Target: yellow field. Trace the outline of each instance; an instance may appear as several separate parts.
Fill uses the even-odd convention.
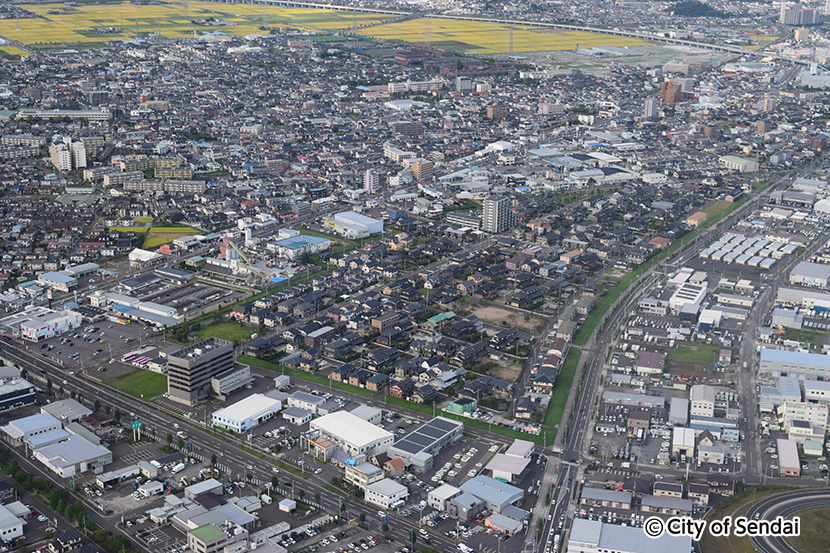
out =
[[[0,46],[0,51],[12,56],[19,56],[26,57],[30,55],[29,53],[16,47],[10,46]]]
[[[126,1],[117,4],[87,5],[72,7],[59,3],[18,6],[42,17],[17,21],[12,19],[0,20],[0,35],[28,44],[83,43],[133,38],[137,35],[160,32],[164,37],[175,38],[190,36],[194,32],[220,31],[232,36],[234,32],[234,25],[214,26],[191,25],[190,20],[212,18],[236,23],[236,36],[259,33],[266,34],[259,26],[288,26],[313,30],[344,29],[378,23],[389,18],[373,14],[305,9],[293,9],[247,4],[189,2],[186,15],[184,4],[149,5],[137,6]],[[110,27],[120,32],[98,33],[93,31]]]
[[[510,28],[507,24],[425,18],[381,25],[357,32],[372,37],[386,39],[399,39],[409,42],[427,42],[427,21],[429,21],[430,42],[433,47],[454,50],[473,51],[484,54],[505,53],[509,52]],[[602,34],[554,29],[513,26],[513,49],[514,53],[562,50],[567,50],[605,45],[621,47],[643,45],[641,40]]]

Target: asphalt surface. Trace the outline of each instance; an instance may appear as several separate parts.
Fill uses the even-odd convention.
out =
[[[766,497],[753,504],[747,512],[747,518],[751,520],[759,520],[770,521],[780,516],[786,518],[800,511],[814,507],[830,505],[830,489],[825,488],[821,489],[808,489],[781,493]],[[749,538],[756,550],[765,553],[800,553],[789,545],[784,537],[778,536],[758,536]]]

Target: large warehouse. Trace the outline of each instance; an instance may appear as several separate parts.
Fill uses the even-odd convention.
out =
[[[332,228],[339,234],[352,239],[368,237],[373,234],[381,233],[383,230],[383,220],[371,218],[352,211],[348,211],[334,215],[333,219],[323,218],[323,222]]]
[[[786,376],[798,378],[802,380],[830,380],[830,355],[816,354],[766,348],[761,348],[760,355],[759,373],[767,373],[774,377]]]
[[[649,537],[641,528],[611,524],[607,524],[597,521],[575,518],[568,539],[567,549],[569,553],[597,553],[601,551],[614,551],[618,553],[662,553],[669,551],[676,553],[692,553],[692,538],[688,536],[671,536],[666,533],[656,538]]]
[[[261,394],[254,394],[227,407],[214,412],[212,416],[213,425],[238,433],[245,432],[274,417],[282,409],[282,402]]]
[[[827,288],[830,277],[830,265],[810,262],[799,262],[790,274],[790,283],[814,287]]]
[[[395,439],[392,433],[376,426],[349,412],[341,411],[322,416],[310,422],[310,431],[316,431],[332,440],[338,446],[351,456],[364,455],[368,457],[378,454],[387,452]]]
[[[463,437],[463,423],[442,417],[436,417],[429,422],[418,426],[388,449],[388,455],[392,458],[400,458],[416,472],[421,473],[427,472],[433,467],[434,457],[450,445],[457,443]]]

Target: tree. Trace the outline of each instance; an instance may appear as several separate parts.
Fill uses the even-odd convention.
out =
[[[184,448],[184,442],[183,438],[179,437],[177,444],[178,444],[178,449],[181,450]]]
[[[410,531],[410,543],[413,545],[412,549],[414,549],[414,545],[416,542],[417,538],[417,534],[415,530],[414,529]]]
[[[28,375],[28,373],[27,369],[23,368],[20,372],[21,378],[26,379]]]
[[[63,386],[60,386],[59,389],[59,395],[62,396],[64,395],[64,390]]]
[[[60,499],[57,505],[57,510],[59,514],[64,515],[66,511],[68,505],[64,499]]]
[[[304,499],[305,495],[305,491],[301,489],[301,490],[298,491],[298,496],[301,501]]]
[[[340,511],[342,513],[346,511],[346,504],[343,502],[341,502]]]
[[[276,489],[279,485],[279,481],[277,477],[276,476],[272,476],[271,481],[272,488]]]
[[[96,399],[94,403],[94,407],[95,411],[99,411],[101,407],[101,401],[98,399]]]
[[[211,455],[210,464],[211,462],[211,467],[214,468],[217,462],[217,457],[215,453]]]
[[[47,393],[51,394],[52,392],[53,384],[51,380],[52,379],[47,379]]]
[[[70,397],[75,400],[76,394],[75,390],[71,390],[70,393]]]
[[[122,413],[120,409],[121,408],[116,408],[114,412],[114,419],[117,424],[120,424]]]
[[[166,439],[167,444],[170,445],[172,444],[173,440],[173,435],[170,433],[168,433]]]
[[[109,415],[111,411],[111,407],[110,405],[106,405],[105,408],[105,412],[108,416]]]
[[[382,530],[384,533],[389,532],[389,527],[387,523],[384,523],[382,526]]]
[[[360,513],[359,516],[359,520],[362,525],[364,523],[366,518],[366,514],[364,513]]]
[[[321,498],[320,493],[315,493],[314,498],[315,503],[319,505],[320,503]]]

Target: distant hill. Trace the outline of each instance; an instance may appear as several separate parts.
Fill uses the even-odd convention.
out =
[[[674,13],[674,15],[684,17],[703,17],[726,18],[731,17],[731,15],[701,2],[696,0],[691,0],[678,3],[671,7],[669,11]]]

